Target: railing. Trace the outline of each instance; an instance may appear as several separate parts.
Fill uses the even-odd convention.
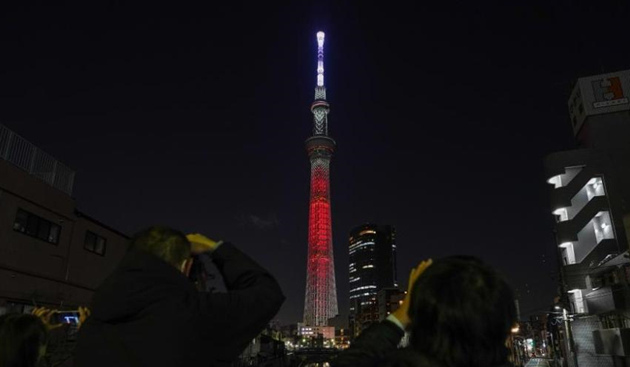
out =
[[[72,195],[75,173],[76,172],[38,148],[0,123],[0,158],[1,158],[26,171],[30,174],[38,178],[69,195]]]

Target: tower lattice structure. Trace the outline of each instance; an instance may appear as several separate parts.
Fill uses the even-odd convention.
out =
[[[304,314],[304,324],[312,326],[327,326],[328,319],[334,317],[338,314],[338,309],[334,265],[332,231],[329,168],[336,144],[334,140],[328,136],[328,121],[329,105],[326,99],[326,89],[324,85],[324,32],[317,32],[318,47],[317,84],[315,91],[315,99],[310,108],[314,118],[313,134],[306,142],[306,147],[310,161],[311,167],[308,242],[307,277]]]

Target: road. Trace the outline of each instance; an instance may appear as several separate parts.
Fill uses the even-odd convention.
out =
[[[541,358],[531,358],[525,365],[525,367],[550,367],[550,361],[549,359]]]

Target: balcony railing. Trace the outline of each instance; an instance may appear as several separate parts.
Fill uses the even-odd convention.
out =
[[[72,195],[75,173],[76,172],[65,165],[9,129],[0,123],[0,158],[1,158],[26,171],[30,174],[38,178],[69,195]]]

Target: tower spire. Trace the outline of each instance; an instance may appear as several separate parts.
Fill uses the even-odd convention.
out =
[[[318,51],[317,75],[317,87],[324,87],[324,47],[325,33],[321,31],[317,33]]]
[[[314,121],[313,136],[321,135],[328,136],[328,126],[327,115],[329,111],[329,105],[326,99],[326,89],[324,85],[324,49],[325,33],[320,31],[317,34],[318,51],[317,56],[318,59],[317,64],[317,85],[315,89],[315,99],[311,107],[311,111],[314,116]]]

